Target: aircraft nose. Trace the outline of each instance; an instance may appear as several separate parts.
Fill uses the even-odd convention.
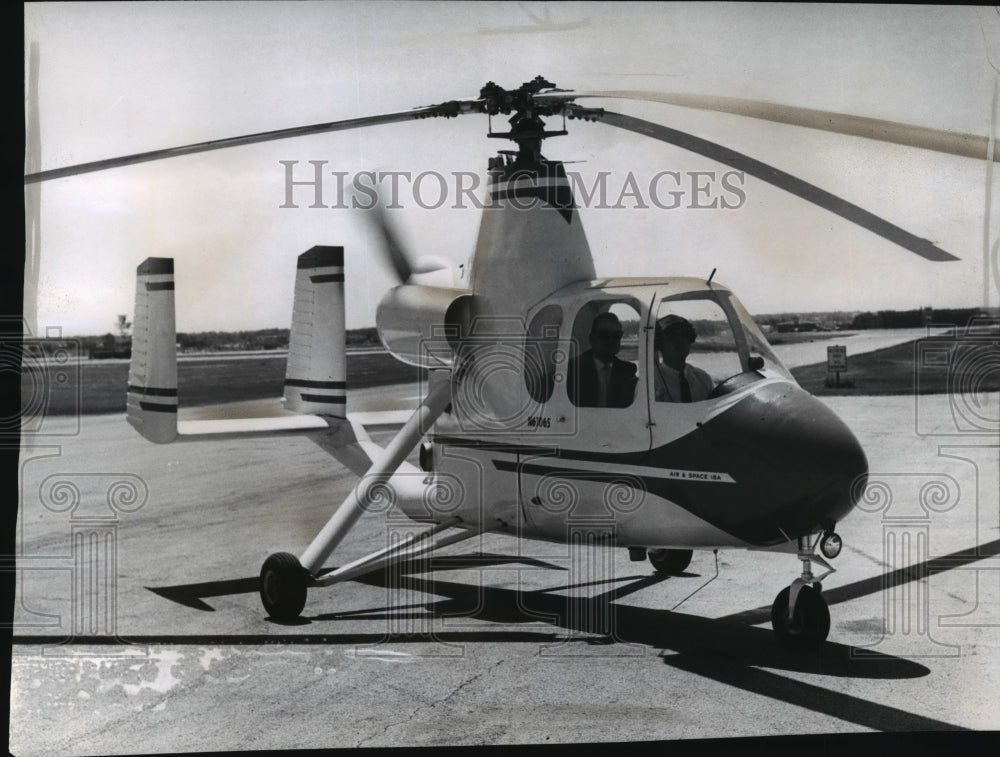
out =
[[[867,482],[868,461],[859,441],[850,429],[824,402],[799,389],[789,400],[788,417],[792,419],[783,445],[789,467],[800,471],[813,478],[815,483],[803,482],[800,491],[803,496],[799,506],[792,505],[791,529],[800,533],[808,533],[817,527],[830,528],[849,513],[863,493]]]
[[[743,473],[754,481],[748,491],[769,516],[768,538],[784,539],[782,534],[792,538],[828,528],[847,515],[864,492],[868,471],[868,461],[859,441],[843,421],[824,403],[793,384],[778,383],[762,387],[715,420],[724,422],[715,426],[713,436],[722,444],[721,435],[751,453],[752,467]]]

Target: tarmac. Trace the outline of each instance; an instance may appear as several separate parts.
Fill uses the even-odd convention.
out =
[[[46,419],[44,434],[26,438],[22,452],[17,602],[12,657],[10,749],[16,755],[82,755],[310,748],[621,742],[884,731],[908,733],[1000,728],[1000,504],[999,396],[837,397],[824,399],[854,430],[869,455],[869,494],[837,528],[846,545],[823,585],[833,621],[827,643],[817,652],[781,648],[770,629],[770,603],[801,569],[794,554],[739,550],[699,551],[684,575],[656,577],[647,562],[630,562],[626,550],[544,544],[490,534],[440,550],[439,556],[389,580],[380,574],[310,591],[303,617],[293,625],[267,620],[257,592],[257,574],[268,553],[301,552],[350,490],[355,478],[309,440],[292,436],[152,445],[138,437],[120,415]],[[333,555],[338,565],[383,547],[388,536],[410,527],[389,512],[366,514]],[[412,405],[415,386],[359,391],[352,402],[379,397],[389,407]]]

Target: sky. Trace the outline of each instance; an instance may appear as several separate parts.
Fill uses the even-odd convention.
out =
[[[407,109],[458,98],[474,98],[489,80],[511,89],[538,75],[575,91],[638,90],[742,97],[987,136],[991,130],[1000,63],[1000,16],[994,8],[712,3],[586,3],[199,2],[195,3],[26,3],[25,61],[32,42],[40,50],[37,89],[41,169],[218,138]],[[372,326],[378,300],[395,282],[363,210],[317,206],[311,188],[294,187],[287,207],[287,169],[296,181],[311,177],[311,161],[324,161],[323,205],[336,205],[334,170],[350,185],[365,170],[425,175],[418,194],[405,178],[389,218],[414,256],[439,256],[456,267],[468,263],[481,217],[469,201],[459,208],[455,182],[483,178],[488,158],[511,143],[486,138],[487,116],[478,114],[455,119],[430,119],[234,148],[45,182],[38,190],[38,270],[26,273],[26,314],[32,334],[92,335],[113,330],[119,313],[132,314],[135,268],[146,256],[175,257],[178,331],[288,327],[297,255],[317,244],[345,246],[348,329]],[[1000,181],[985,162],[826,132],[649,102],[581,100],[660,123],[718,142],[805,179],[932,241],[962,260],[934,264],[749,176],[735,195],[721,181],[728,169],[709,160],[599,123],[569,122],[569,134],[545,142],[545,155],[565,162],[587,187],[605,174],[611,207],[583,207],[580,212],[600,276],[706,275],[717,267],[716,280],[732,288],[752,313],[1000,305],[1000,272],[983,257],[1000,241],[1000,209],[986,217],[988,198],[1000,197]],[[680,185],[659,184],[661,204],[669,190],[679,191],[677,207],[657,208],[649,199],[651,178],[664,171],[678,172]],[[724,197],[739,208],[695,207]],[[616,203],[631,177],[639,191]],[[26,223],[34,206],[30,189],[26,194]],[[710,192],[697,196],[692,180]]]

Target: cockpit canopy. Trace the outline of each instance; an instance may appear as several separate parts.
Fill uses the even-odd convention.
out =
[[[686,356],[687,364],[696,370],[701,382],[693,401],[704,400],[723,385],[733,389],[764,377],[779,376],[793,381],[790,373],[773,351],[754,320],[733,294],[726,288],[691,279],[672,279],[664,281],[627,285],[608,282],[551,300],[535,312],[528,321],[524,355],[524,381],[531,398],[538,403],[547,403],[555,389],[561,369],[574,364],[576,358],[592,348],[591,333],[595,318],[601,313],[612,312],[621,324],[621,342],[615,357],[637,365],[638,387],[648,384],[654,387],[656,401],[682,401],[671,395],[670,369],[665,362],[660,338],[662,325],[683,319],[693,330],[695,337]],[[580,404],[573,394],[573,404]],[[653,336],[646,342],[650,330]]]
[[[792,381],[792,376],[773,351],[754,320],[732,293],[726,289],[707,287],[703,289],[664,296],[658,299],[652,321],[659,337],[665,324],[669,324],[682,317],[693,328],[695,338],[687,356],[687,363],[708,374],[714,389],[731,379],[742,374],[779,375]],[[661,352],[661,341],[658,337],[652,359],[654,373],[665,359]]]

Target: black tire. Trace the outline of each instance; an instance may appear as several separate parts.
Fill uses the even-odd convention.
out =
[[[274,553],[267,558],[261,569],[259,589],[262,603],[269,616],[277,620],[293,620],[300,615],[305,605],[309,575],[294,555],[287,553]]]
[[[788,614],[790,587],[783,589],[777,596],[772,607],[772,627],[779,641],[786,647],[798,649],[816,648],[824,643],[828,635],[830,627],[830,614],[825,600],[817,589],[810,586],[803,586],[800,591],[794,615],[790,620]]]
[[[663,573],[671,575],[676,575],[682,573],[689,565],[692,559],[693,554],[692,550],[666,549],[649,550],[648,557],[650,562],[657,573]]]

